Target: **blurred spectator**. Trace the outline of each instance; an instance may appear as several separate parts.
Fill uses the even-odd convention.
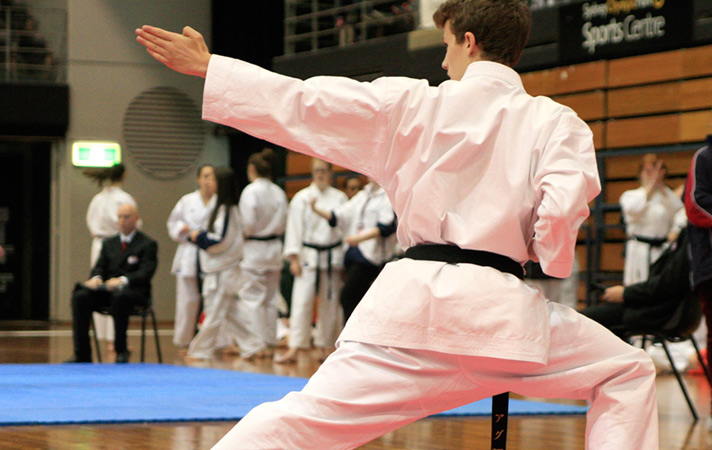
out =
[[[667,236],[673,227],[675,213],[683,207],[682,201],[665,183],[667,170],[662,160],[657,158],[656,154],[646,154],[641,161],[639,172],[640,187],[623,193],[620,199],[622,215],[626,225],[626,234],[627,238],[623,279],[623,284],[628,285],[648,279],[649,268],[664,250],[664,246],[667,242]]]
[[[216,182],[212,165],[201,165],[197,172],[197,190],[183,196],[174,207],[167,221],[168,232],[171,239],[179,244],[172,264],[171,273],[176,276],[176,301],[173,342],[177,347],[187,348],[195,334],[197,321],[201,303],[198,261],[198,249],[189,239],[191,231],[199,229],[209,211],[209,203],[216,191]]]
[[[137,205],[134,198],[122,189],[125,178],[125,168],[123,164],[117,164],[109,168],[88,168],[83,170],[84,175],[93,180],[101,187],[101,191],[94,196],[89,205],[86,216],[87,226],[93,238],[90,257],[90,267],[94,267],[101,251],[104,240],[116,235],[119,231],[118,214],[118,207],[123,204]],[[113,351],[114,327],[111,316],[94,313],[94,319],[95,327],[98,338],[109,342],[108,346],[110,351]],[[136,227],[141,228],[140,219]]]

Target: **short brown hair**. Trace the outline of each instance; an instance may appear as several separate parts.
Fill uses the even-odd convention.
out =
[[[471,32],[475,37],[477,45],[483,53],[485,59],[514,67],[519,60],[527,41],[531,24],[531,14],[525,0],[447,0],[433,13],[433,18],[438,28],[443,28],[448,21],[458,44],[463,43],[466,32]]]

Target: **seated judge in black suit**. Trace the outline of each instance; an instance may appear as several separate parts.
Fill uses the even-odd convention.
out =
[[[145,305],[151,294],[151,279],[157,267],[157,242],[135,228],[140,216],[135,206],[123,203],[118,210],[118,218],[119,234],[104,241],[98,260],[91,273],[90,279],[75,288],[72,301],[74,350],[74,356],[66,362],[91,362],[91,351],[88,333],[92,311],[109,306],[115,323],[115,339],[116,363],[126,363],[129,357],[126,340],[126,333],[130,313],[135,305]]]
[[[662,328],[669,320],[679,314],[678,309],[683,308],[693,294],[690,283],[690,261],[688,255],[688,242],[686,230],[683,229],[678,237],[651,267],[649,278],[645,281],[626,286],[614,286],[605,290],[603,296],[604,303],[581,309],[581,313],[598,322],[622,338],[629,332]]]

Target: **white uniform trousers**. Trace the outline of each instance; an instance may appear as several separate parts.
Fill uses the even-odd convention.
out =
[[[658,425],[654,366],[644,352],[625,343],[598,324],[564,305],[549,303],[551,326],[551,341],[549,361],[546,365],[488,358],[372,345],[349,341],[341,342],[338,348],[315,373],[302,391],[289,393],[282,400],[261,404],[245,416],[213,449],[224,450],[241,448],[258,449],[352,449],[388,432],[424,417],[508,391],[535,397],[581,399],[590,402],[586,427],[586,448],[592,450],[658,450]]]
[[[274,347],[277,342],[276,333],[278,314],[278,298],[276,294],[279,288],[281,271],[277,270],[242,268],[242,281],[239,293],[240,300],[254,318],[253,322],[256,326],[255,332],[265,346]]]
[[[195,335],[196,326],[200,304],[200,295],[197,277],[179,276],[176,277],[176,301],[174,325],[174,333],[173,342],[175,346],[182,347],[187,347]]]
[[[262,350],[264,346],[259,339],[250,332],[254,327],[249,313],[237,296],[238,289],[240,282],[240,270],[238,265],[222,271],[208,274],[204,277],[203,288],[203,296],[205,300],[205,316],[199,332],[191,342],[187,354],[192,357],[204,359],[209,359],[218,348],[218,339],[221,329],[235,336],[243,358],[247,358]]]
[[[312,329],[316,276],[316,270],[308,268],[302,268],[302,274],[294,279],[292,294],[289,324],[289,348],[307,349],[311,347]],[[320,290],[318,298],[316,332],[314,336],[314,345],[318,347],[333,347],[343,327],[343,311],[339,301],[339,295],[343,282],[343,270],[339,268],[332,268],[331,281],[331,297],[328,298],[329,275],[326,269],[321,269],[320,280]]]

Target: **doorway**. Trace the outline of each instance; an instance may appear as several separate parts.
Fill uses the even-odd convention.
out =
[[[0,141],[0,244],[5,250],[5,255],[0,261],[0,321],[47,321],[49,317],[50,186],[51,168],[51,141]]]

